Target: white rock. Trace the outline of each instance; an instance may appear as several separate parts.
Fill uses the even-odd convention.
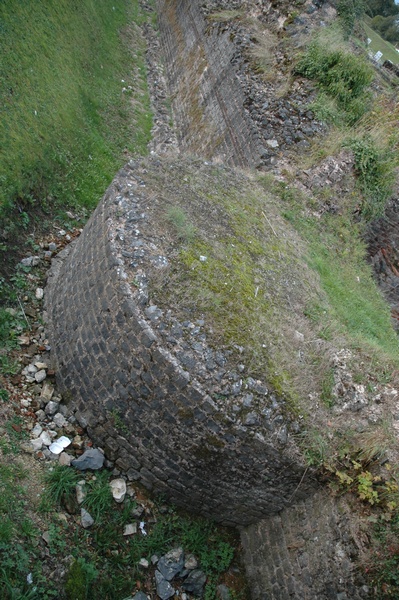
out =
[[[43,385],[40,396],[42,400],[46,403],[50,401],[52,397],[54,392],[54,388],[53,387],[50,383],[46,382]]]
[[[143,558],[141,558],[139,562],[139,565],[143,567],[144,568],[148,568],[149,566],[149,561],[147,559]]]
[[[43,369],[35,373],[35,379],[37,383],[41,383],[46,377],[46,371]]]
[[[125,536],[129,536],[137,533],[137,524],[135,523],[130,523],[125,526],[123,534]]]
[[[51,401],[49,402],[48,402],[45,408],[45,413],[48,415],[53,415],[58,411],[59,403],[57,402]]]
[[[37,423],[34,427],[31,432],[31,435],[35,438],[39,437],[43,430],[42,426],[41,425]]]
[[[30,443],[31,443],[32,448],[34,451],[38,451],[42,449],[43,445],[43,440],[38,437],[39,438],[32,439]]]
[[[294,333],[294,337],[297,342],[302,343],[304,342],[305,336],[301,332],[295,331]]]
[[[41,288],[37,288],[35,293],[35,297],[39,300],[43,299],[44,294],[44,290]]]
[[[51,438],[48,432],[47,431],[43,431],[40,435],[39,438],[45,446],[50,446],[50,445],[52,442]]]
[[[38,370],[35,365],[31,364],[29,364],[24,371],[30,374],[35,374],[37,371]]]
[[[115,501],[119,503],[122,503],[125,497],[127,489],[125,480],[121,478],[113,479],[110,483],[112,494]]]
[[[48,369],[48,367],[47,363],[41,362],[42,361],[38,361],[34,363],[34,366],[39,370]]]
[[[273,139],[268,139],[270,140],[266,140],[266,144],[267,143],[269,147],[273,148],[277,148],[279,145],[277,140]]]
[[[197,568],[198,564],[198,562],[196,558],[193,554],[190,554],[185,558],[184,567],[186,569],[192,570]]]
[[[42,535],[42,539],[48,544],[50,543],[50,533],[49,531],[45,531]]]
[[[64,427],[67,423],[67,421],[64,416],[60,413],[58,411],[52,418],[53,422],[56,426],[60,428]]]

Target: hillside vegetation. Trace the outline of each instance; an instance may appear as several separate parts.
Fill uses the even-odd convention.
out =
[[[145,154],[151,126],[151,117],[145,77],[144,42],[135,23],[145,20],[137,0],[93,1],[50,0],[46,2],[3,0],[0,5],[0,92],[2,99],[0,110],[0,211],[2,244],[9,242],[15,231],[30,228],[33,215],[52,216],[61,208],[70,207],[91,209],[95,206],[116,171],[127,160],[123,152]]]

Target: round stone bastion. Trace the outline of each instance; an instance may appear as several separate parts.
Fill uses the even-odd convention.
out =
[[[247,525],[309,496],[316,489],[316,482],[309,473],[295,440],[299,428],[284,402],[266,381],[251,376],[238,354],[226,346],[214,347],[206,312],[199,316],[163,306],[151,292],[152,281],[168,276],[175,254],[166,254],[159,217],[155,226],[153,215],[162,211],[163,194],[180,195],[189,204],[193,190],[181,164],[177,168],[154,157],[140,161],[132,161],[119,172],[78,238],[53,261],[46,290],[47,323],[57,381],[65,402],[96,444],[123,474],[174,504],[227,525]],[[219,169],[227,179],[231,169],[192,159],[192,168],[208,179]],[[151,182],[157,180],[157,169],[168,184],[154,189]]]

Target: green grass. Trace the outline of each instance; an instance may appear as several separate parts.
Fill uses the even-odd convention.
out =
[[[313,107],[317,116],[335,124],[353,125],[366,113],[370,105],[370,96],[368,88],[373,78],[373,71],[365,57],[356,55],[344,40],[340,31],[336,26],[326,29],[313,40],[300,58],[295,68],[295,73],[312,80],[316,82],[320,90],[332,104],[324,115],[321,111],[323,105],[318,100]]]
[[[372,40],[368,47],[374,54],[379,51],[383,53],[383,58],[380,60],[389,60],[395,64],[399,64],[399,54],[391,43],[383,39],[377,32],[370,28],[366,22],[363,22],[363,25],[366,36]]]
[[[274,189],[286,204],[283,214],[307,242],[308,248],[308,264],[319,275],[322,288],[326,295],[321,310],[312,312],[314,319],[325,327],[327,323],[332,330],[344,336],[350,345],[367,353],[378,354],[382,363],[387,360],[393,369],[398,363],[399,339],[392,327],[389,308],[374,282],[371,269],[366,260],[366,249],[361,237],[361,225],[356,225],[350,218],[343,215],[324,214],[320,219],[309,216],[306,210],[306,199],[300,196],[296,189],[279,183]]]
[[[99,597],[108,598],[123,597],[130,593],[138,580],[142,580],[146,576],[138,565],[141,558],[151,559],[154,554],[161,556],[173,547],[182,546],[186,554],[194,553],[200,563],[201,567],[208,576],[207,593],[209,600],[216,599],[216,585],[221,574],[228,569],[234,555],[234,549],[230,532],[220,529],[210,522],[200,518],[193,518],[177,512],[172,508],[159,514],[154,508],[155,519],[152,524],[145,522],[146,536],[139,533],[127,538],[123,534],[124,525],[135,521],[131,513],[137,504],[127,496],[122,504],[116,504],[112,497],[109,482],[111,478],[109,472],[104,470],[95,474],[78,474],[67,467],[57,467],[47,473],[45,495],[59,503],[65,501],[65,495],[73,491],[77,478],[86,479],[85,488],[86,495],[83,505],[95,519],[95,523],[87,532],[76,526],[68,533],[55,523],[49,527],[50,537],[49,549],[52,554],[65,553],[73,537],[73,546],[71,551],[75,559],[68,573],[65,590],[68,598],[87,600],[94,600]]]
[[[123,150],[133,154],[145,154],[151,126],[151,117],[145,78],[144,43],[132,19],[144,20],[137,1],[116,0],[110,4],[107,0],[72,2],[65,0],[50,0],[43,4],[30,0],[16,3],[12,0],[3,0],[0,5],[0,92],[3,100],[0,109],[0,215],[11,217],[7,224],[8,228],[20,227],[22,221],[29,222],[32,207],[51,212],[56,205],[94,207],[117,170],[126,159]],[[129,85],[134,89],[122,94],[122,88]]]

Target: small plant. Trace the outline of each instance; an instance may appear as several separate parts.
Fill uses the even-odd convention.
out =
[[[355,167],[358,178],[359,186],[363,196],[363,202],[361,208],[361,213],[366,221],[370,221],[382,215],[385,207],[386,203],[392,194],[395,181],[395,174],[394,167],[395,153],[388,147],[380,149],[369,135],[364,135],[363,137],[349,141],[345,144],[353,151],[355,162]]]
[[[331,107],[329,109],[329,114],[335,114],[334,120],[340,119],[344,123],[351,125],[358,121],[368,108],[369,100],[368,88],[373,78],[373,71],[364,58],[355,55],[341,45],[337,44],[330,47],[327,42],[316,39],[311,44],[296,66],[296,73],[303,76],[316,81],[321,91],[333,100],[340,113]]]
[[[176,206],[172,206],[167,213],[167,218],[169,222],[173,225],[179,238],[183,241],[192,241],[195,237],[196,231],[194,225],[188,221],[188,219],[184,211],[180,207]]]
[[[76,485],[79,479],[79,474],[71,468],[66,466],[57,465],[49,471],[45,476],[45,481],[47,489],[47,492],[51,500],[58,505],[62,502],[68,502],[75,495]]]
[[[107,519],[107,514],[113,503],[113,499],[111,489],[109,483],[109,475],[107,471],[99,472],[92,480],[87,481],[87,494],[84,500],[84,506],[92,516],[96,523],[100,523]]]
[[[120,414],[117,409],[113,409],[110,413],[112,417],[115,429],[121,433],[128,434],[129,430],[127,426],[122,419]]]
[[[95,581],[98,576],[98,572],[92,563],[87,562],[83,558],[79,558],[74,561],[68,573],[65,588],[66,597],[70,600],[87,600],[90,585]]]
[[[0,389],[0,401],[5,402],[7,402],[9,399],[9,392],[5,389]]]

